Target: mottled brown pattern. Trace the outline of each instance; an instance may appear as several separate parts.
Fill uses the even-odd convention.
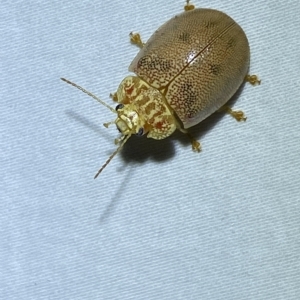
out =
[[[200,122],[222,106],[231,98],[241,84],[248,70],[250,55],[248,41],[241,27],[232,19],[224,13],[210,9],[197,9],[185,12],[171,19],[158,29],[151,37],[135,58],[130,66],[129,70],[134,72],[151,86],[160,90],[183,124],[184,128],[188,128]]]

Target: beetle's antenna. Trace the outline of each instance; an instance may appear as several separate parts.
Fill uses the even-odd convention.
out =
[[[109,163],[113,158],[121,149],[128,139],[129,139],[130,135],[126,135],[128,136],[124,136],[123,140],[121,144],[119,146],[113,153],[99,170],[95,176],[94,177],[95,180],[98,176]]]
[[[109,109],[114,113],[117,113],[116,110],[111,107],[107,104],[91,93],[80,86],[64,78],[62,78],[60,79],[71,85],[77,88],[83,92],[90,96]]]

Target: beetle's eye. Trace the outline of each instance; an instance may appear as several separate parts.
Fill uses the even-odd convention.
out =
[[[118,110],[123,108],[125,106],[122,104],[118,104],[115,109]]]
[[[142,136],[144,133],[144,129],[142,128],[141,128],[137,131],[139,132],[135,134],[138,136]]]

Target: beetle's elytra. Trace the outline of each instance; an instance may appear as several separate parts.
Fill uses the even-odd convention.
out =
[[[245,78],[253,84],[260,83],[256,76],[247,75],[249,67],[250,55],[249,43],[243,30],[234,20],[224,13],[213,9],[194,9],[194,6],[187,1],[184,12],[170,19],[155,32],[145,44],[141,41],[139,34],[130,34],[131,41],[138,45],[141,49],[130,65],[128,70],[134,72],[137,76],[128,76],[121,83],[117,91],[112,97],[118,104],[114,110],[95,96],[73,83],[65,79],[62,80],[75,86],[91,96],[117,114],[116,120],[103,125],[115,124],[122,135],[117,141],[119,146],[94,177],[96,178],[129,138],[133,134],[142,135],[159,140],[169,136],[177,129],[188,134],[186,129],[197,124],[222,107],[233,95],[241,85]],[[242,112],[235,112],[228,108],[227,111],[238,120],[246,120]],[[191,138],[194,150],[200,151],[200,144]]]

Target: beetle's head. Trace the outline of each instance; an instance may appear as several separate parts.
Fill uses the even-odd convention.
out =
[[[90,96],[109,109],[114,113],[117,114],[117,118],[113,122],[104,123],[104,126],[107,127],[112,124],[115,124],[120,133],[122,134],[121,137],[115,140],[115,144],[119,145],[117,149],[113,153],[104,164],[97,173],[94,178],[96,178],[108,164],[112,159],[121,149],[131,135],[141,136],[148,132],[145,128],[145,122],[143,118],[139,116],[135,107],[134,103],[123,104],[121,103],[116,106],[115,110],[97,97],[83,88],[72,82],[66,79],[62,78],[62,80],[75,87],[79,89]]]
[[[135,135],[140,136],[144,135],[146,133],[145,126],[145,122],[142,117],[138,114],[135,108],[134,104],[118,104],[116,107],[116,111],[118,115],[118,116],[115,121],[108,123],[103,124],[107,127],[112,123],[116,124],[116,126],[119,132],[124,136],[135,134]]]

